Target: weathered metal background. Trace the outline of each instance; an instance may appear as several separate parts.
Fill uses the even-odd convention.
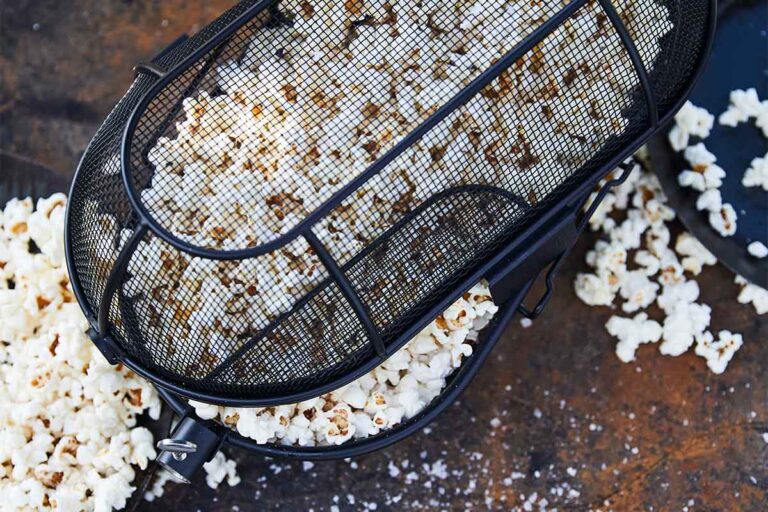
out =
[[[738,290],[730,273],[722,267],[708,268],[699,280],[704,301],[713,307],[713,328],[742,332],[746,342],[722,377],[710,374],[703,360],[690,353],[680,358],[663,358],[652,345],[641,348],[636,364],[621,364],[613,353],[614,342],[602,327],[613,312],[606,308],[590,309],[577,300],[571,284],[593,239],[588,235],[579,245],[557,282],[558,290],[545,315],[527,330],[514,321],[487,365],[465,395],[428,430],[388,450],[353,461],[317,463],[311,468],[234,452],[243,482],[233,489],[224,484],[213,492],[201,478],[191,486],[170,485],[160,502],[141,504],[140,510],[330,510],[358,510],[375,503],[378,510],[416,510],[511,509],[522,505],[535,493],[556,508],[618,510],[763,511],[768,507],[768,445],[760,435],[768,430],[768,321],[735,301]],[[0,148],[69,176],[95,129],[132,80],[133,63],[154,54],[182,32],[193,32],[231,4],[227,1],[37,0],[0,1]]]

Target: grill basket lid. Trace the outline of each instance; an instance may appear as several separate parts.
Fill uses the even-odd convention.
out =
[[[315,396],[346,383],[383,361],[497,263],[544,233],[548,221],[577,204],[605,174],[671,116],[700,69],[712,33],[714,1],[633,0],[617,1],[368,2],[274,1],[243,1],[193,37],[179,41],[152,61],[139,67],[136,81],[99,130],[83,158],[71,193],[67,224],[67,249],[73,284],[100,346],[159,384],[209,402],[246,405],[273,405]]]

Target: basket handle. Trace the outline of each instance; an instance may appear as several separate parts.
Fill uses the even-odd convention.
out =
[[[610,190],[624,183],[630,175],[640,165],[631,159],[618,166],[623,172],[616,178],[610,179],[603,184],[592,202],[584,213],[576,220],[574,211],[568,218],[571,222],[563,222],[558,233],[552,236],[553,240],[558,238],[566,240],[560,244],[565,247],[551,262],[545,277],[546,290],[534,307],[530,309],[521,303],[518,308],[518,313],[531,320],[538,318],[543,312],[546,306],[551,299],[554,291],[554,281],[563,263],[571,251],[578,237],[584,230],[589,221]],[[582,200],[577,211],[582,211],[589,197]]]

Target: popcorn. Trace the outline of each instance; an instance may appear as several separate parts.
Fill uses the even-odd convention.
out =
[[[661,354],[673,356],[679,356],[686,352],[693,343],[696,337],[701,335],[709,324],[710,320],[711,308],[707,306],[683,301],[669,307],[663,325],[663,341],[659,348]]]
[[[643,343],[659,343],[659,353],[672,356],[682,355],[696,342],[696,353],[708,359],[708,365],[713,372],[722,372],[734,353],[741,345],[741,337],[724,330],[716,343],[708,329],[711,319],[711,307],[698,303],[700,290],[697,282],[687,279],[686,274],[699,275],[704,266],[717,264],[717,260],[701,243],[688,233],[683,232],[677,238],[673,251],[670,247],[671,235],[665,223],[674,218],[655,176],[643,171],[630,178],[631,189],[610,191],[605,198],[612,204],[611,211],[628,209],[626,220],[620,223],[602,213],[592,229],[602,229],[609,241],[597,240],[594,250],[587,252],[586,262],[595,272],[590,274],[578,274],[575,281],[576,295],[588,305],[612,306],[619,297],[622,310],[629,313],[640,311],[633,319],[613,315],[605,326],[610,334],[618,339],[616,354],[624,362],[633,361],[638,347]],[[768,312],[768,292],[737,278],[737,283],[743,286],[739,299],[740,303],[753,303],[760,314]],[[686,156],[694,166],[714,166],[715,158],[702,144],[687,149]],[[651,319],[645,311],[655,301],[665,316],[661,321]],[[703,175],[695,170],[689,172],[702,177],[702,190],[707,190]],[[715,213],[719,213],[731,205],[722,205]],[[628,266],[629,259],[640,268]],[[710,189],[719,196],[719,191]]]
[[[29,240],[28,228],[28,221],[33,211],[33,202],[31,198],[27,198],[22,200],[14,198],[7,203],[3,211],[3,216],[4,230],[11,236],[15,236],[22,240]]]
[[[753,159],[750,166],[745,173],[742,179],[742,185],[746,187],[761,187],[763,190],[768,191],[768,153],[765,157]]]
[[[678,184],[682,187],[692,188],[700,192],[704,192],[707,188],[704,175],[701,173],[690,170],[683,170],[678,176]]]
[[[206,482],[209,487],[216,490],[222,482],[226,479],[227,483],[230,487],[238,485],[241,480],[236,470],[236,461],[227,459],[221,451],[217,452],[212,460],[202,465],[206,473]]]
[[[0,217],[0,337],[0,391],[7,403],[0,411],[0,494],[7,498],[4,503],[10,510],[93,510],[104,511],[123,508],[133,492],[134,464],[143,470],[156,455],[150,430],[135,427],[137,415],[147,412],[156,420],[160,415],[160,401],[153,387],[124,367],[111,367],[87,337],[88,323],[75,302],[63,260],[63,240],[65,196],[57,194],[38,201],[36,210],[30,199],[9,201]],[[30,239],[41,251],[30,253]],[[9,289],[8,280],[13,280],[14,287]]]
[[[627,313],[631,313],[645,308],[654,302],[656,298],[659,285],[650,281],[644,271],[630,271],[622,281],[620,293],[621,297],[627,301],[622,304],[623,311]]]
[[[734,127],[741,123],[747,122],[751,118],[758,117],[762,107],[756,89],[751,88],[747,90],[735,90],[730,93],[730,104],[727,110],[719,116],[718,121],[721,125]]]
[[[676,125],[670,130],[668,138],[672,148],[676,151],[683,151],[689,144],[690,137],[694,136],[704,139],[709,136],[714,125],[714,116],[705,109],[696,106],[688,100],[675,116]]]
[[[131,462],[143,470],[147,468],[149,461],[155,459],[157,455],[154,446],[152,433],[146,428],[141,427],[132,429],[130,433],[131,457]]]
[[[695,353],[700,356],[706,359],[707,365],[714,374],[722,374],[735,353],[743,344],[742,336],[726,330],[718,332],[719,339],[715,342],[712,334],[708,331],[696,337],[696,344]]]
[[[768,247],[760,241],[755,241],[750,243],[747,248],[750,255],[756,258],[761,259],[768,257]]]
[[[748,282],[747,280],[740,276],[736,276],[735,282],[742,287],[737,301],[742,304],[752,304],[754,307],[758,315],[760,315],[768,313],[768,291],[758,286]]]
[[[619,342],[616,347],[616,353],[620,360],[626,363],[630,362],[634,360],[636,351],[641,344],[658,342],[662,335],[662,327],[658,322],[648,319],[648,315],[644,313],[640,313],[631,319],[614,316],[611,317],[606,325],[609,334],[618,338]]]
[[[163,496],[165,491],[164,486],[169,482],[175,481],[173,475],[168,471],[164,469],[161,469],[156,472],[152,482],[152,486],[149,490],[145,492],[144,497],[145,501],[151,502]]]
[[[710,212],[719,212],[723,207],[722,197],[720,191],[717,189],[709,189],[702,193],[698,198],[696,202],[696,208],[700,211],[704,210]]]
[[[737,215],[732,205],[726,202],[719,210],[709,212],[709,220],[710,224],[721,236],[726,237],[731,236],[736,233],[737,225]]]
[[[700,275],[704,265],[712,266],[717,263],[716,257],[710,252],[694,237],[685,231],[678,236],[675,247],[675,251],[679,254],[684,257],[681,262],[683,269],[695,275]]]
[[[684,154],[685,158],[692,167],[694,173],[702,174],[703,180],[703,186],[702,190],[717,189],[722,185],[722,180],[725,176],[725,171],[720,167],[715,164],[717,157],[707,150],[702,142],[694,146],[686,147]],[[683,183],[690,181],[693,188],[698,188],[699,185],[695,179],[687,178],[678,178]]]
[[[762,133],[765,138],[768,139],[768,100],[763,100],[757,110],[755,117],[755,122],[756,126],[762,130]]]
[[[731,204],[723,202],[722,196],[719,190],[726,175],[725,171],[715,163],[717,159],[701,142],[688,147],[688,136],[683,134],[687,128],[691,128],[691,119],[696,118],[702,122],[702,127],[698,132],[703,139],[708,136],[711,125],[707,114],[683,107],[686,112],[679,120],[676,116],[677,124],[670,133],[670,141],[676,151],[684,150],[684,157],[694,170],[683,170],[678,176],[679,186],[692,188],[702,193],[696,200],[696,209],[707,212],[710,225],[724,238],[736,234],[738,217],[735,210]],[[734,91],[731,95],[731,109],[720,117],[720,123],[734,125],[749,118],[761,106],[755,91],[752,89],[748,91]],[[764,159],[755,159],[743,178],[743,185],[748,186],[763,186],[768,171]]]
[[[695,145],[686,147],[684,151],[684,156],[688,163],[693,166],[694,170],[698,172],[705,169],[716,162],[717,160],[716,156],[707,150],[703,143],[699,143]]]
[[[378,367],[352,383],[325,395],[296,404],[267,408],[225,408],[194,401],[189,402],[202,419],[216,419],[258,443],[278,443],[301,446],[340,445],[354,438],[359,439],[378,434],[421,412],[443,389],[447,378],[472,352],[472,341],[498,310],[492,299],[487,283],[481,282],[472,288],[408,343]]]

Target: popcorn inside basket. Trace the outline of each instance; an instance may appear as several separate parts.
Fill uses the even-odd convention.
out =
[[[167,111],[174,122],[146,144],[132,146],[132,178],[150,215],[175,236],[192,245],[226,251],[258,246],[285,235],[388,152],[568,2],[521,2],[399,4],[359,2],[280,2],[280,15],[247,24],[227,43],[203,77],[194,66],[176,79],[194,86],[192,92],[174,82],[160,92],[150,104],[134,136],[137,141],[156,132]],[[630,122],[624,115],[638,80],[619,38],[596,3],[589,3],[535,48],[395,158],[316,227],[339,256],[354,255],[401,216],[435,194],[455,186],[479,183],[498,186],[536,205],[595,154],[608,139],[622,133]],[[661,36],[672,28],[662,7],[646,23]],[[658,42],[645,48],[650,63],[660,50]]]
[[[104,301],[109,333],[121,350],[160,377],[215,396],[275,397],[333,382],[361,368],[404,339],[407,329],[464,285],[475,270],[647,128],[651,117],[633,61],[601,2],[455,1],[404,2],[384,1],[318,2],[305,0],[274,2],[268,9],[254,10],[255,2],[244,1],[192,39],[156,60],[169,71],[159,79],[140,77],[97,136],[80,170],[69,211],[74,273],[94,317]],[[675,48],[666,59],[659,59],[682,19],[662,1],[619,1],[615,8],[659,92],[659,105],[668,104],[672,83],[656,78],[683,60]],[[122,252],[128,258],[113,294],[104,294]],[[687,13],[703,24],[705,10],[700,6]],[[544,32],[539,29],[562,12],[562,21]],[[127,125],[125,148],[116,143]]]

